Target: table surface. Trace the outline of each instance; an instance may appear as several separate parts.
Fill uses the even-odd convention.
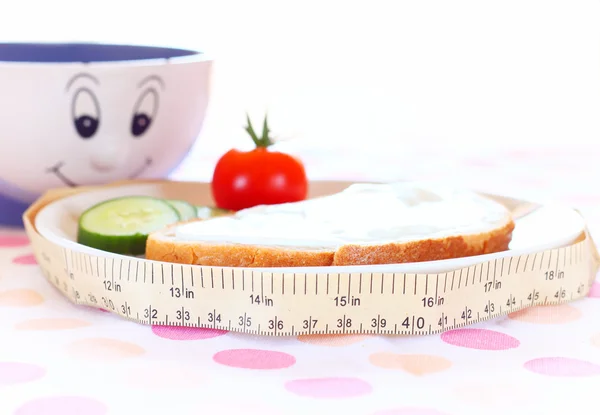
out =
[[[531,309],[441,335],[415,338],[364,336],[310,336],[271,339],[212,330],[141,326],[98,310],[72,305],[46,282],[35,262],[23,230],[0,228],[0,414],[37,414],[84,415],[150,413],[197,414],[274,414],[343,413],[377,415],[553,414],[558,413],[597,414],[596,394],[600,385],[600,282],[596,282],[587,298],[572,303]],[[447,180],[474,188],[542,200],[552,199],[580,208],[594,236],[600,223],[600,195],[596,186],[597,148],[556,148],[539,151],[475,150],[433,151],[425,144],[391,154],[383,149],[337,149],[335,160],[328,149],[296,147],[312,178],[386,180],[419,178]],[[209,151],[200,143],[173,178],[207,180],[219,151]]]

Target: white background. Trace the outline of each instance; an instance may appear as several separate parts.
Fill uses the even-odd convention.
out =
[[[565,139],[580,147],[596,142],[600,135],[600,2],[588,0],[360,1],[301,1],[151,0],[87,1],[61,0],[32,2],[3,0],[0,16],[0,40],[81,41],[127,42],[169,45],[206,49],[217,58],[212,105],[199,144],[222,148],[249,141],[243,130],[245,110],[260,122],[264,110],[268,108],[275,134],[320,146],[360,146],[399,151],[414,144],[431,146],[433,152],[444,147],[551,147]]]

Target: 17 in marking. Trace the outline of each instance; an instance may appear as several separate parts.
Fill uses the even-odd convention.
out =
[[[500,289],[501,287],[502,286],[500,281],[496,281],[495,284],[493,281],[489,281],[484,284],[485,292],[488,292],[492,290],[493,289]]]

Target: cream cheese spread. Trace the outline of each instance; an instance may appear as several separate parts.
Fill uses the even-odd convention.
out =
[[[305,249],[320,249],[333,250],[342,245],[351,244],[364,245],[427,239],[486,232],[504,226],[511,220],[510,213],[503,205],[470,191],[431,185],[401,182],[381,184],[355,184],[336,194],[298,202],[275,205],[263,205],[239,211],[234,216],[222,217],[181,225],[175,229],[177,240],[225,244],[238,244]]]

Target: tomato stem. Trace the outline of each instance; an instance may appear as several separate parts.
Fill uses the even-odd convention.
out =
[[[247,120],[248,126],[247,124],[246,130],[251,137],[253,141],[257,147],[263,147],[265,148],[271,146],[273,143],[272,139],[268,136],[270,131],[268,127],[267,117],[266,114],[264,119],[263,126],[262,137],[259,138],[253,128],[248,114],[247,115]]]

